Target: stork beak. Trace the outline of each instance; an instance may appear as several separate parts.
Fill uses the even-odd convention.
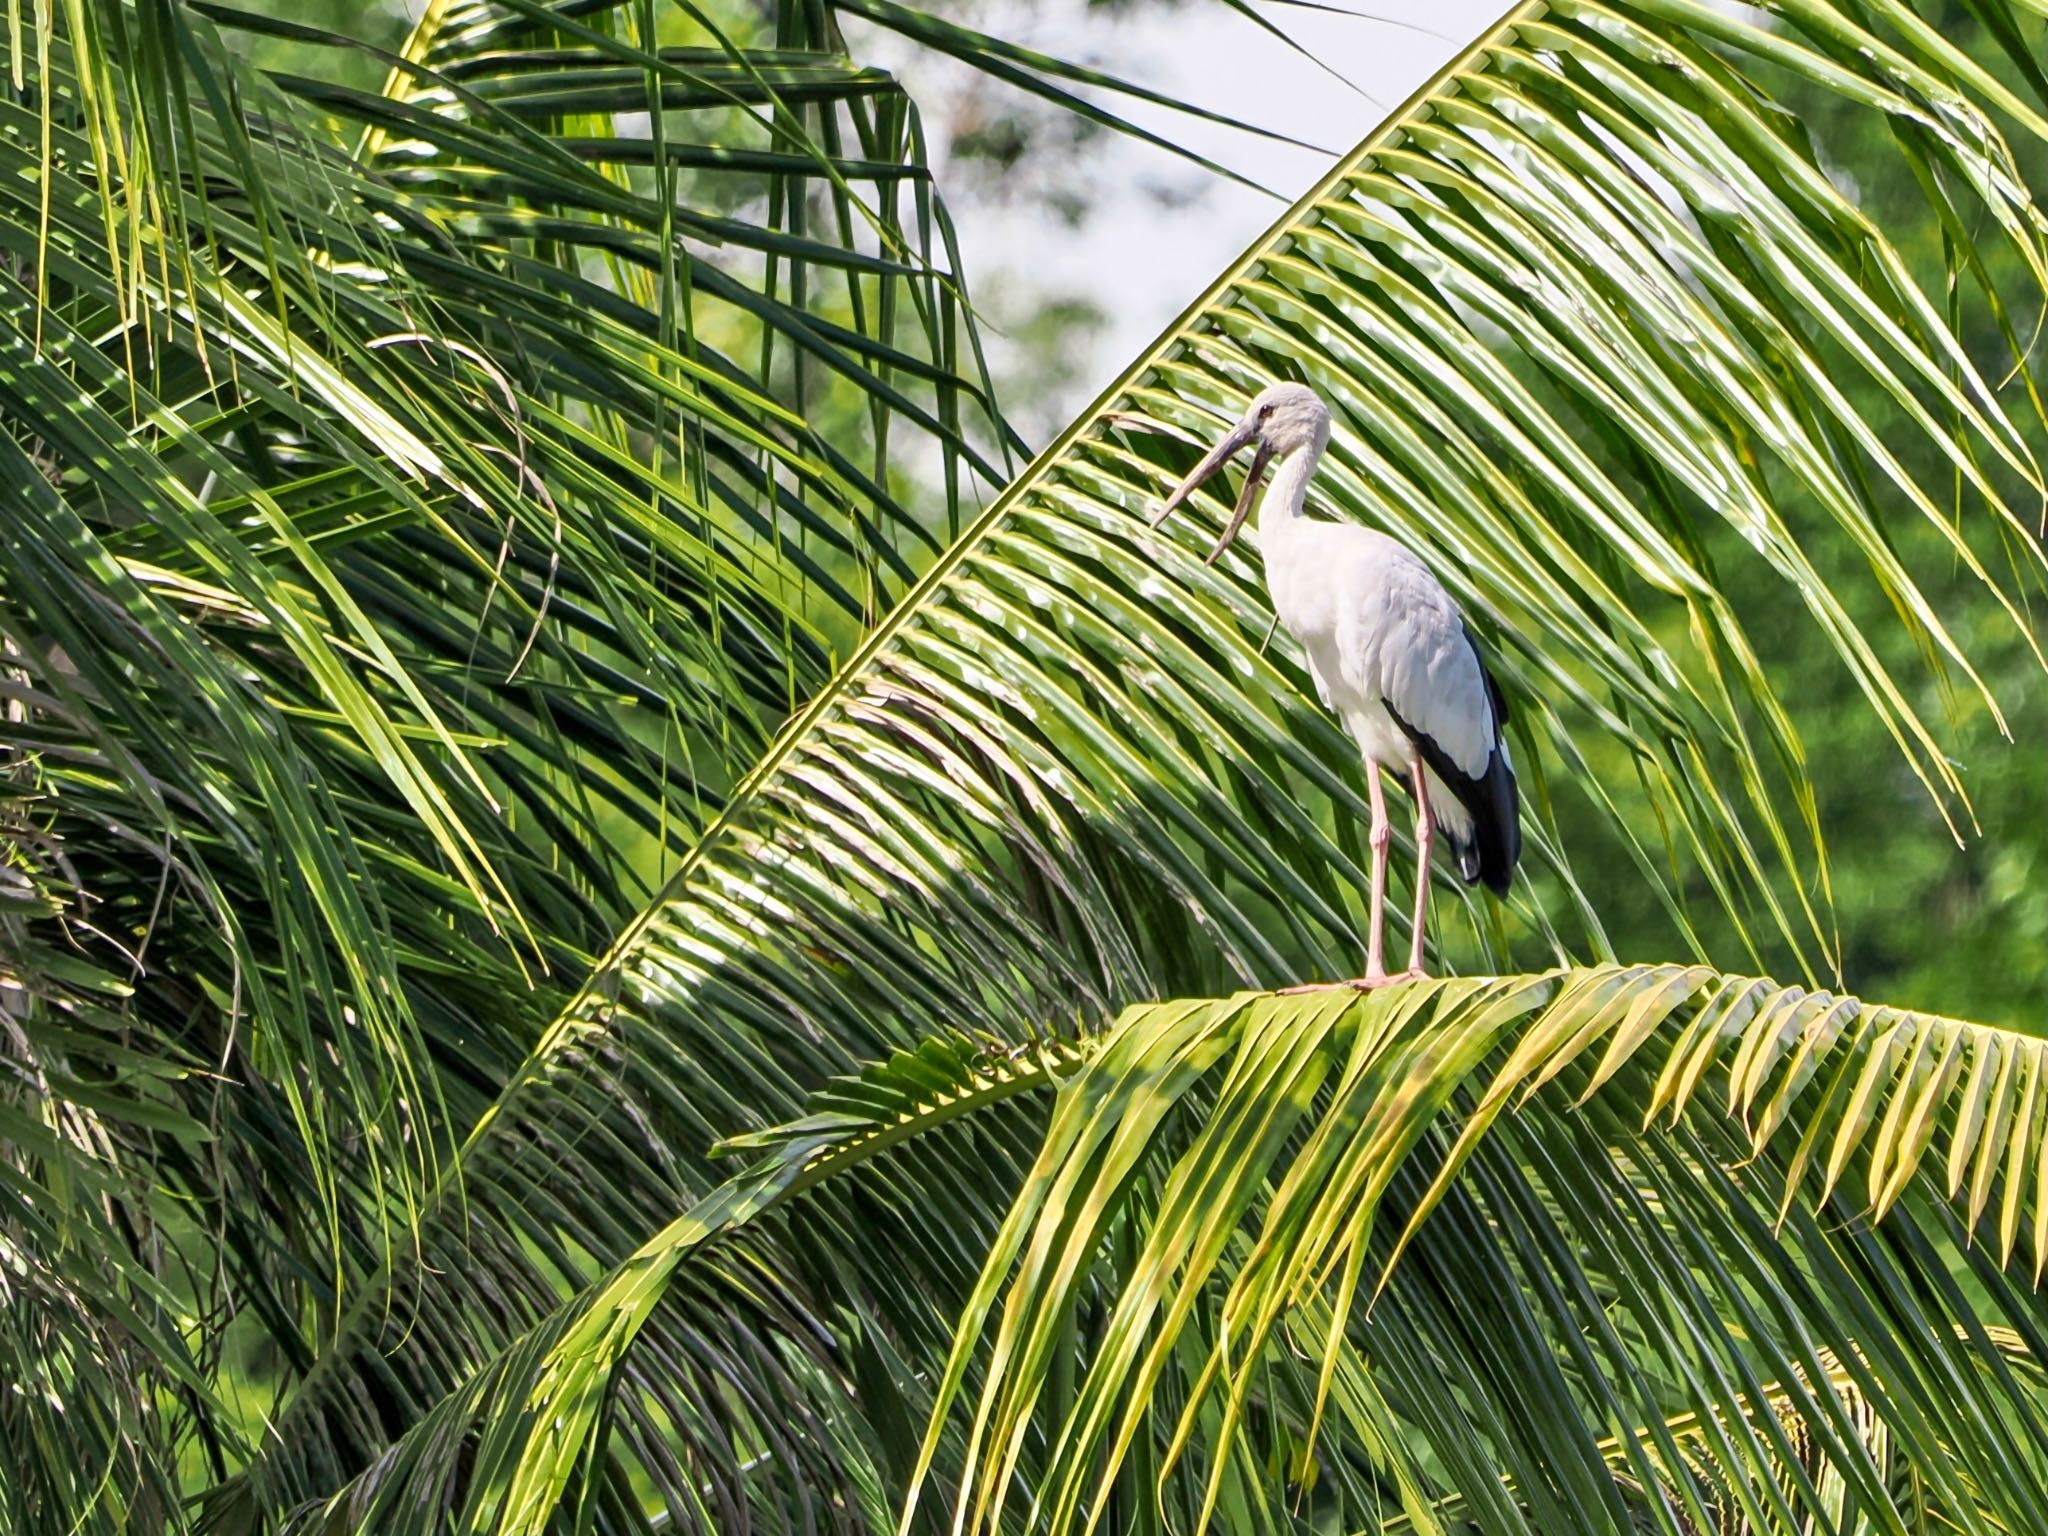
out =
[[[1249,514],[1255,496],[1272,456],[1272,449],[1261,441],[1246,475],[1236,506],[1218,542],[1206,558],[1205,564],[1213,565],[1238,534]]]
[[[1212,448],[1173,492],[1152,519],[1150,526],[1155,529],[1201,485],[1256,436],[1258,427],[1253,419],[1238,422],[1229,434]]]

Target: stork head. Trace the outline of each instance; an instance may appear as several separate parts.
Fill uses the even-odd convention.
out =
[[[1306,385],[1282,381],[1268,387],[1252,400],[1238,427],[1251,423],[1257,439],[1270,456],[1279,457],[1303,447],[1323,448],[1328,443],[1331,414],[1318,395]]]
[[[1248,517],[1255,494],[1270,461],[1304,449],[1320,455],[1329,438],[1330,412],[1317,395],[1305,385],[1286,382],[1271,385],[1254,398],[1232,430],[1207,453],[1161,507],[1150,525],[1156,528],[1190,495],[1246,445],[1256,442],[1258,446],[1232,517],[1207,561],[1212,564],[1235,537]]]

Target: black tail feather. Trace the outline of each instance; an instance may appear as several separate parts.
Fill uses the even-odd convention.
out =
[[[1490,755],[1487,771],[1478,781],[1466,780],[1473,792],[1469,795],[1462,792],[1463,787],[1444,780],[1473,818],[1474,869],[1467,870],[1461,855],[1460,873],[1469,885],[1477,878],[1498,896],[1507,895],[1521,847],[1518,813],[1518,785],[1502,751],[1497,748]]]
[[[1473,820],[1470,836],[1452,841],[1461,878],[1468,884],[1482,882],[1498,896],[1507,895],[1521,847],[1518,813],[1518,786],[1498,736],[1484,773],[1476,779],[1460,771],[1434,739],[1410,726],[1388,700],[1384,702],[1392,718],[1413,743],[1423,764],[1442,782]],[[1496,720],[1506,713],[1497,707]]]

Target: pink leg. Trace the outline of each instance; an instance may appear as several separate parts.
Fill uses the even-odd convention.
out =
[[[1381,772],[1377,762],[1370,758],[1365,761],[1371,817],[1369,838],[1371,849],[1371,878],[1369,928],[1365,982],[1372,984],[1385,976],[1383,941],[1383,910],[1389,846],[1391,841],[1391,823],[1385,805]]]
[[[1366,774],[1371,816],[1369,839],[1371,850],[1371,881],[1366,973],[1363,977],[1347,982],[1307,984],[1281,989],[1283,995],[1306,993],[1346,986],[1360,991],[1369,990],[1409,977],[1388,975],[1385,969],[1383,943],[1384,902],[1388,855],[1391,839],[1391,824],[1386,807],[1379,763],[1371,758],[1366,758]]]
[[[1430,807],[1426,770],[1418,762],[1413,772],[1416,807],[1415,833],[1417,848],[1417,872],[1408,973],[1415,979],[1423,978],[1424,940],[1429,894],[1429,882],[1434,830],[1433,815]]]

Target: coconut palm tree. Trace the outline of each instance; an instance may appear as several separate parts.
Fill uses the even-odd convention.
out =
[[[1119,82],[889,0],[724,11],[577,0],[436,0],[397,49],[198,0],[13,7],[0,139],[4,865],[0,1503],[7,1530],[607,1530],[2021,1531],[2047,1529],[2048,1057],[2019,1031],[1847,995],[1822,788],[1898,770],[1966,837],[1972,729],[2027,719],[1979,659],[2016,643],[2038,677],[2045,411],[2032,368],[2048,275],[2038,168],[2048,113],[2033,0],[1976,0],[1938,17],[1901,0],[1789,0],[1766,15],[1677,0],[1519,4],[1342,158],[1059,438],[1028,461],[990,386],[914,101],[848,50],[841,14],[886,26],[1115,127]],[[1505,686],[1526,793],[1527,876],[1503,907],[1438,891],[1438,979],[1362,996],[1264,990],[1357,967],[1365,783],[1266,606],[1254,548],[1205,567],[1202,519],[1155,537],[1141,515],[1252,390],[1277,376],[1310,378],[1338,415],[1322,501],[1423,551],[1483,635]],[[1803,729],[1756,637],[1793,630],[1879,738],[1854,757]],[[242,51],[268,34],[335,65],[263,72]],[[1669,947],[1617,956],[1619,923]]]

